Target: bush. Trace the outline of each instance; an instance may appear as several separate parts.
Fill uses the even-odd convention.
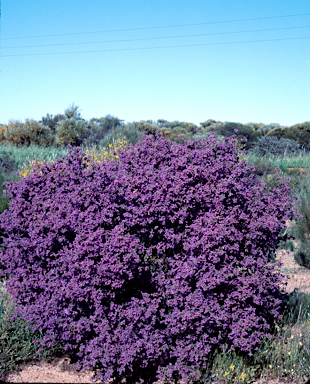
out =
[[[83,120],[78,120],[74,118],[66,118],[65,120],[61,121],[57,124],[56,131],[56,143],[61,146],[65,146],[69,145],[76,146],[81,145],[86,135],[87,129],[87,123]]]
[[[226,123],[219,124],[214,127],[211,125],[208,129],[212,130],[214,129],[217,134],[226,137],[234,136],[236,137],[241,148],[249,149],[256,141],[262,134],[258,131],[254,130],[254,128],[250,126],[239,123],[229,122],[224,122]]]
[[[294,257],[295,261],[299,264],[307,268],[310,268],[310,239],[304,239],[301,241],[301,245],[299,249],[295,252]]]
[[[293,140],[299,142],[302,147],[303,148],[309,150],[310,148],[310,130],[302,129],[302,124],[298,124],[290,127],[277,127],[271,130],[267,133],[267,136],[275,136],[279,138],[281,138]]]
[[[128,123],[124,125],[120,125],[116,127],[111,129],[104,138],[100,140],[99,145],[101,147],[107,147],[111,144],[113,144],[115,140],[124,140],[128,143],[135,144],[139,141],[141,140],[142,136],[141,132],[139,130],[136,126],[135,123]]]
[[[107,116],[99,118],[93,118],[88,122],[88,126],[87,133],[83,142],[83,144],[92,145],[99,145],[100,141],[104,139],[108,132],[117,127],[123,127],[123,121],[111,115],[107,115]]]
[[[0,174],[7,173],[11,173],[15,171],[16,171],[16,165],[10,154],[0,148]]]
[[[4,143],[5,141],[5,133],[7,129],[7,126],[2,124],[0,124],[0,144]]]
[[[309,198],[310,194],[310,178],[306,175],[291,176],[291,182],[292,188],[297,195],[299,199],[300,206],[299,207],[299,213],[301,216],[297,222],[295,227],[292,232],[295,237],[302,240],[309,238],[310,234],[310,202]]]
[[[277,247],[279,233],[292,213],[290,193],[286,182],[279,179],[276,187],[270,188],[260,181],[254,182],[251,168],[239,161],[237,148],[232,138],[221,142],[214,137],[179,144],[157,137],[147,136],[135,146],[128,145],[117,159],[99,163],[93,162],[77,149],[72,149],[66,158],[42,165],[38,171],[8,186],[11,201],[9,209],[0,215],[0,224],[6,231],[0,259],[8,276],[7,286],[16,304],[16,311],[45,335],[43,345],[57,341],[69,352],[78,356],[80,367],[97,369],[98,377],[105,381],[112,378],[119,383],[124,375],[134,383],[139,377],[149,380],[156,374],[157,378],[200,382],[214,350],[220,347],[252,353],[272,329],[273,320],[280,314],[279,285],[282,277],[268,261],[269,253]]]
[[[61,121],[65,119],[65,116],[61,114],[58,114],[54,116],[49,114],[48,114],[42,118],[40,122],[41,123],[45,126],[49,127],[53,135],[54,135],[55,137],[57,124]]]
[[[273,174],[276,172],[276,168],[273,166],[271,162],[266,159],[259,158],[255,158],[253,162],[253,158],[252,160],[252,164],[255,168],[255,169],[254,173],[259,176],[262,177],[268,177],[268,175]]]
[[[250,151],[253,154],[261,157],[264,156],[274,155],[275,156],[284,156],[297,155],[303,152],[300,145],[297,141],[281,138],[280,139],[274,136],[265,136],[260,138],[253,146]]]
[[[175,121],[169,122],[165,120],[161,119],[156,122],[150,121],[151,120],[136,122],[135,124],[138,129],[143,133],[150,134],[155,136],[159,134],[168,140],[175,141],[179,143],[187,139],[192,139],[194,135],[198,132],[198,127],[194,124],[185,122]]]
[[[43,124],[39,123],[34,120],[29,119],[22,123],[18,121],[12,121],[7,125],[4,133],[2,142],[15,145],[19,147],[22,146],[29,146],[33,144],[40,146],[46,146],[53,145],[54,141],[54,138],[51,131],[49,127],[44,126]]]

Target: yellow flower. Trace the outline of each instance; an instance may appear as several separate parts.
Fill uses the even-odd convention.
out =
[[[230,365],[229,369],[230,368],[233,372],[235,368],[235,366],[234,365]]]
[[[25,177],[30,174],[30,173],[34,171],[38,171],[39,167],[43,164],[43,161],[41,161],[31,160],[28,166],[23,166],[23,167],[19,173],[20,177]]]
[[[229,372],[227,371],[225,371],[224,376],[228,376],[229,374]]]
[[[246,375],[243,371],[240,375],[240,378],[243,382],[245,379]]]
[[[290,350],[287,354],[290,356],[291,354]]]
[[[112,159],[119,160],[119,157],[117,153],[118,151],[122,151],[127,145],[127,141],[123,139],[119,138],[117,139],[113,139],[113,142],[109,144],[107,148],[104,148],[101,152],[91,151],[88,154],[92,156],[93,160],[99,162],[103,161],[107,159]]]
[[[272,369],[272,365],[269,365],[269,369]]]

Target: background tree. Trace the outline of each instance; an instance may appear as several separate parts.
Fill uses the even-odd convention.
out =
[[[64,120],[65,116],[62,114],[58,114],[54,116],[49,114],[45,115],[47,116],[42,117],[40,123],[41,123],[45,126],[49,127],[50,128],[52,133],[55,135],[56,131],[57,124],[61,121]]]
[[[310,122],[303,122],[305,123],[296,124],[292,126],[288,127],[282,127],[280,126],[270,130],[267,134],[269,136],[277,136],[275,137],[298,141],[302,147],[308,150],[310,149]]]
[[[48,146],[54,144],[54,137],[49,127],[45,126],[37,121],[31,119],[27,119],[24,124],[23,122],[11,120],[5,128],[4,132],[2,132],[2,136],[3,142],[9,143],[18,146],[28,146],[32,144],[43,146]]]
[[[112,130],[117,127],[124,127],[124,121],[116,117],[110,115],[106,115],[105,117],[98,118],[94,118],[90,119],[87,125],[87,134],[85,138],[84,143],[90,145],[99,145],[101,140],[103,140],[108,133]]]
[[[210,131],[215,130],[216,134],[225,137],[236,136],[240,147],[247,149],[251,147],[261,135],[260,131],[256,131],[253,127],[239,123],[231,122],[225,122],[225,123],[214,125],[212,124],[206,129]]]
[[[81,116],[78,106],[72,105],[64,111],[64,119],[58,122],[56,128],[56,144],[63,146],[69,145],[76,146],[81,145],[87,134],[87,124],[85,120]]]

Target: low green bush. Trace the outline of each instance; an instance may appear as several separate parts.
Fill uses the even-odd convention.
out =
[[[256,141],[250,151],[252,153],[260,157],[262,156],[266,156],[270,155],[283,157],[284,156],[299,155],[297,154],[303,153],[299,142],[292,140],[282,138],[278,138],[275,136],[263,136]]]
[[[279,138],[287,139],[292,140],[299,142],[302,147],[309,150],[310,148],[310,127],[309,129],[310,124],[306,122],[306,123],[301,124],[297,124],[293,126],[289,127],[277,127],[271,130],[267,133],[267,136],[275,136]]]
[[[310,269],[310,239],[304,239],[301,241],[301,245],[299,249],[295,252],[294,257],[295,261],[299,264],[305,267]]]
[[[104,137],[104,138],[99,141],[99,147],[108,147],[110,143],[111,144],[120,139],[121,139],[125,140],[128,144],[132,144],[134,145],[139,141],[142,139],[142,133],[137,127],[135,123],[128,123],[130,124],[120,125],[115,127],[110,130],[109,131]]]
[[[211,126],[207,129],[215,130],[216,134],[226,137],[235,136],[239,142],[239,146],[242,148],[248,149],[252,147],[259,137],[261,137],[261,133],[258,131],[256,131],[250,126],[239,123],[229,122],[224,123],[213,126],[215,127]]]
[[[299,208],[299,212],[302,217],[296,223],[296,225],[293,231],[293,235],[297,238],[303,241],[309,237],[310,233],[310,177],[307,175],[303,175],[299,174],[291,177],[291,185],[293,189],[293,193],[294,193],[298,196],[299,200],[300,207]]]

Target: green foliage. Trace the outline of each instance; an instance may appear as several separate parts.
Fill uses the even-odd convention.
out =
[[[65,116],[61,114],[59,114],[55,115],[55,116],[47,114],[44,118],[43,116],[40,122],[41,123],[45,126],[49,127],[53,135],[55,135],[56,131],[56,127],[59,122],[65,118]]]
[[[235,135],[239,142],[240,147],[247,149],[251,147],[260,136],[261,138],[261,133],[250,126],[232,122],[227,122],[215,125],[210,125],[209,130],[215,130],[216,133],[221,136],[228,137]]]
[[[197,133],[198,128],[195,124],[186,122],[175,121],[171,122],[166,121],[165,123],[161,125],[161,128],[166,127],[164,128],[169,128],[173,130],[180,129],[184,129],[184,131],[190,134],[194,134]]]
[[[205,121],[200,123],[201,127],[206,128],[210,128],[208,127],[213,126],[219,123],[221,123],[217,121],[212,119],[209,119]]]
[[[185,139],[191,139],[192,137],[192,135],[186,129],[182,127],[168,128],[165,127],[165,128],[160,129],[160,133],[165,139],[173,141],[180,143]]]
[[[310,123],[308,122],[304,122],[306,123],[298,124],[294,125],[290,127],[277,127],[271,130],[266,134],[269,136],[277,136],[275,137],[298,141],[302,147],[308,150],[310,149]]]
[[[251,162],[251,166],[252,164],[255,168],[255,173],[260,176],[266,176],[272,174],[274,174],[276,170],[275,168],[270,161],[264,158],[256,157],[254,161]]]
[[[310,232],[310,176],[298,174],[291,178],[291,184],[293,188],[293,193],[297,194],[300,202],[299,212],[302,216],[302,218],[298,220],[294,229],[293,233],[295,237],[303,241],[309,238]]]
[[[298,123],[292,126],[291,128],[295,128],[303,131],[310,132],[310,121],[306,121],[302,123]]]
[[[78,120],[82,120],[82,119],[79,106],[74,105],[74,103],[68,107],[64,112],[65,119],[71,119]]]
[[[287,240],[284,245],[283,248],[284,249],[288,250],[293,251],[295,250],[295,246],[293,241],[291,240]]]
[[[256,141],[253,146],[250,150],[250,152],[260,157],[270,155],[282,157],[287,156],[295,156],[302,153],[302,151],[300,147],[300,143],[294,140],[287,139],[281,138],[280,139],[275,136],[263,136]]]
[[[135,122],[135,124],[139,131],[141,131],[141,133],[151,134],[155,135],[159,130],[159,126],[158,126],[154,123],[151,121],[141,121],[139,122]]]
[[[283,170],[287,171],[288,168],[310,168],[310,152],[304,152],[297,155],[291,156],[279,156],[269,155],[261,156],[255,155],[250,151],[246,154],[246,158],[249,164],[253,165],[260,160],[260,159],[271,163],[273,166],[278,167]],[[300,172],[297,170],[295,171],[298,173]]]
[[[66,155],[69,149],[53,146],[43,147],[36,145],[31,145],[28,147],[23,146],[21,147],[12,146],[7,144],[2,144],[0,147],[0,155],[7,157],[14,163],[14,170],[16,169],[18,171],[22,168],[26,166],[33,161],[44,162],[50,162]]]
[[[14,372],[18,370],[19,366],[23,363],[39,361],[43,358],[53,355],[59,355],[63,352],[60,347],[55,345],[50,348],[46,349],[41,348],[40,344],[40,340],[42,336],[39,331],[32,331],[26,322],[20,318],[15,318],[14,320],[10,320],[10,316],[13,315],[13,304],[5,288],[5,283],[1,281],[0,286],[0,382],[4,381],[6,376],[10,372]]]
[[[85,121],[81,120],[77,120],[73,118],[67,118],[57,124],[56,131],[56,143],[61,146],[65,146],[69,145],[76,146],[81,145],[86,135],[87,130],[87,126]]]
[[[122,139],[126,141],[129,145],[129,143],[134,145],[139,141],[141,140],[142,136],[142,134],[135,123],[130,123],[123,125],[119,125],[113,128],[105,135],[103,139],[101,139],[99,143],[99,147],[107,147],[110,145],[108,144],[113,144],[115,140]]]
[[[305,267],[310,269],[310,239],[303,239],[301,242],[300,248],[295,252],[294,257],[295,261],[299,264]]]
[[[86,137],[87,133],[87,124],[85,120],[81,116],[79,109],[79,107],[73,104],[64,111],[64,119],[59,121],[56,126],[56,144],[62,146],[69,146],[67,145],[77,146],[81,145]]]
[[[39,123],[34,120],[29,119],[24,123],[17,121],[10,121],[1,136],[2,138],[1,142],[4,143],[12,144],[19,147],[22,146],[28,146],[32,144],[43,146],[48,146],[53,145],[54,141],[54,137],[49,127],[42,125],[44,124]]]
[[[194,124],[185,122],[175,121],[169,122],[163,119],[161,119],[156,122],[150,120],[137,122],[135,124],[138,129],[143,133],[154,135],[159,134],[166,139],[178,142],[180,142],[185,139],[192,139],[194,134],[198,133],[198,127]]]
[[[0,213],[2,213],[6,208],[7,210],[9,202],[9,198],[8,196],[4,196],[3,193],[4,186],[3,185],[4,182],[10,181],[15,179],[16,181],[17,177],[14,174],[0,173]],[[0,228],[0,237],[2,233]],[[1,240],[0,242],[1,244]]]
[[[1,145],[0,148],[0,174],[7,173],[11,173],[15,171],[16,171],[16,166],[14,161],[10,155],[10,154],[5,151],[2,150]]]
[[[107,116],[99,118],[92,118],[88,123],[87,132],[85,138],[83,142],[84,145],[99,145],[101,140],[103,140],[108,133],[115,128],[119,127],[123,127],[123,121],[111,115],[107,115]]]

